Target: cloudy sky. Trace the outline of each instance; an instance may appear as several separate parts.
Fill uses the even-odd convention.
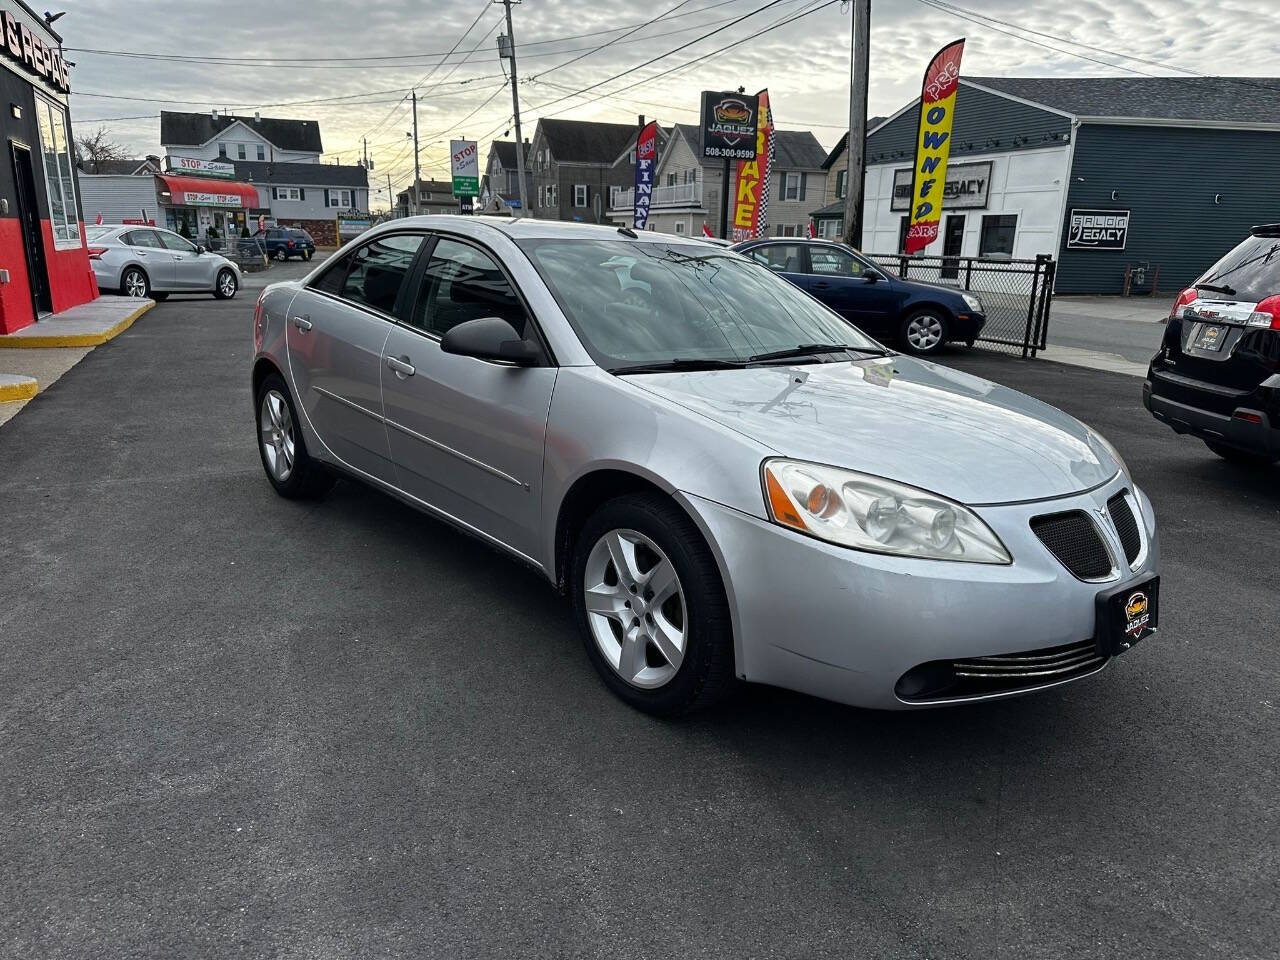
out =
[[[132,0],[64,0],[51,9],[67,11],[57,23],[72,62],[72,116],[79,135],[105,126],[113,139],[138,156],[158,152],[158,111],[227,108],[240,114],[317,119],[330,161],[355,162],[365,136],[385,193],[386,173],[398,190],[412,177],[408,89],[417,85],[424,177],[447,175],[448,139],[463,136],[486,143],[510,129],[511,95],[495,52],[503,8],[487,0],[274,0],[219,0],[215,3]],[[632,122],[639,112],[666,122],[694,122],[702,89],[769,87],[779,127],[811,130],[826,147],[837,141],[847,114],[850,16],[836,0],[536,0],[512,8],[519,49],[520,94],[525,137],[540,115]],[[923,68],[933,51],[957,36],[969,37],[962,72],[971,75],[1068,76],[1118,74],[1273,74],[1280,3],[1268,0],[872,0],[870,114],[891,114],[917,95]],[[581,95],[573,94],[693,41],[685,48]],[[688,66],[689,62],[745,37],[747,41]],[[737,26],[730,21],[759,10]]]

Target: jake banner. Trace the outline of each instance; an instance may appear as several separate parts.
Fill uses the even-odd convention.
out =
[[[735,242],[765,236],[768,222],[769,179],[772,171],[774,151],[774,127],[768,91],[763,89],[758,95],[758,121],[756,131],[755,156],[749,160],[740,160],[737,165],[736,189],[733,204],[730,237]]]
[[[912,175],[911,217],[903,252],[909,255],[923,250],[938,237],[946,182],[947,168],[962,55],[965,41],[961,38],[942,48],[931,61],[925,73],[922,90],[917,143]]]

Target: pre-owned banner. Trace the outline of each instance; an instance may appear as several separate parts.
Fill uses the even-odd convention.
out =
[[[755,159],[738,161],[735,199],[733,207],[731,237],[736,242],[764,236],[767,229],[768,217],[769,182],[774,156],[774,128],[768,90],[758,93],[758,118]]]
[[[634,226],[636,230],[646,229],[652,196],[653,184],[657,155],[657,121],[651,121],[640,132],[637,139],[634,199]]]
[[[918,133],[912,183],[911,219],[905,242],[904,253],[913,254],[924,249],[938,237],[943,203],[952,127],[964,42],[963,38],[947,45],[936,54],[926,70],[922,90]]]

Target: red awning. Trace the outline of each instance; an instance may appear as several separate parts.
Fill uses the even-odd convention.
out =
[[[170,205],[223,207],[248,209],[260,207],[258,188],[251,184],[207,178],[166,175],[158,175],[170,195]]]

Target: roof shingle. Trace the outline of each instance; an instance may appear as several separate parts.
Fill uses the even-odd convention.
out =
[[[595,163],[612,164],[629,146],[637,134],[637,126],[633,124],[621,124],[560,119],[539,119],[538,125],[557,162]]]
[[[311,120],[241,117],[225,114],[189,113],[161,111],[160,143],[167,146],[198,146],[210,141],[236,122],[240,122],[280,149],[300,152],[323,153],[318,121]]]

